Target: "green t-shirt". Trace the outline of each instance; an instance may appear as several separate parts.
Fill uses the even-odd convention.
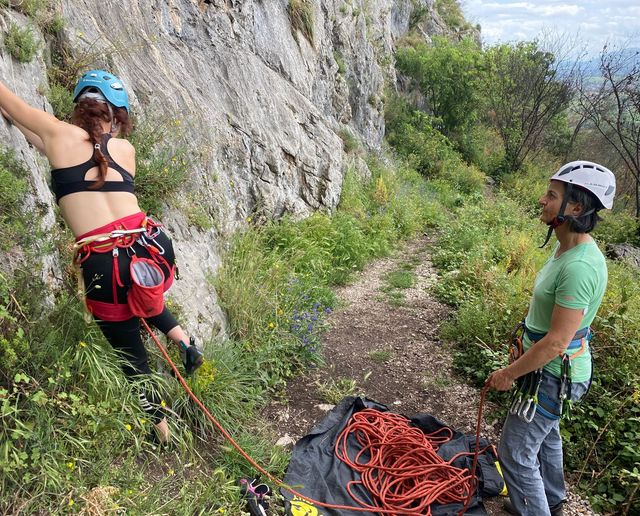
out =
[[[557,244],[550,257],[537,275],[528,313],[525,320],[526,325],[532,332],[544,334],[550,329],[553,309],[556,304],[564,308],[581,309],[584,314],[580,328],[588,327],[592,322],[601,303],[605,290],[608,276],[605,258],[594,241],[579,244],[564,253],[559,257],[555,258],[559,245]],[[586,351],[572,360],[572,381],[577,382],[588,381],[591,375],[591,356],[587,346]],[[559,357],[546,365],[545,369],[556,377],[560,377],[561,361]],[[523,344],[526,350],[531,346],[530,340],[525,336]]]

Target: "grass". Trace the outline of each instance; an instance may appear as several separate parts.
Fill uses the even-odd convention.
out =
[[[398,289],[407,289],[412,287],[415,283],[416,279],[416,274],[412,271],[402,270],[398,270],[389,273],[386,279],[387,282],[390,287]]]
[[[405,295],[403,291],[414,286],[417,278],[415,272],[415,268],[419,262],[419,258],[413,257],[408,261],[401,264],[398,270],[392,271],[386,274],[384,278],[384,283],[380,290],[386,294],[387,302],[392,306],[397,307],[404,306],[405,302]]]
[[[313,2],[310,0],[289,0],[288,8],[288,12],[293,34],[297,42],[297,33],[300,32],[308,41],[313,48],[314,44],[314,25]]]
[[[11,23],[4,38],[4,44],[7,49],[13,58],[22,63],[27,63],[33,60],[39,48],[39,44],[37,40],[34,32],[31,27],[20,28],[17,24]]]
[[[323,400],[332,405],[336,405],[343,399],[348,396],[352,395],[356,392],[357,386],[356,381],[348,378],[340,378],[336,379],[330,379],[325,382],[319,382],[316,384],[319,392]]]
[[[343,144],[343,148],[346,153],[352,153],[357,151],[360,147],[360,143],[356,136],[347,128],[343,128],[339,130],[338,135],[342,140]]]
[[[368,355],[371,360],[378,363],[385,363],[389,361],[393,356],[393,349],[381,349],[377,350],[370,351]]]

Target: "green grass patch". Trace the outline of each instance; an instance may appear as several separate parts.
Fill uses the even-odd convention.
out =
[[[165,205],[183,186],[193,166],[192,161],[193,154],[179,136],[181,121],[172,119],[166,120],[147,120],[137,124],[129,139],[136,149],[136,194],[143,210],[152,215],[161,216]]]
[[[387,283],[393,288],[400,289],[406,289],[410,288],[415,285],[416,280],[416,276],[413,271],[403,270],[397,270],[389,273],[386,279]]]
[[[335,380],[331,379],[322,383],[317,383],[318,390],[323,400],[330,404],[336,405],[343,399],[348,396],[355,394],[357,387],[356,381],[351,379],[343,378],[339,378]]]
[[[385,363],[392,359],[393,355],[393,349],[379,349],[381,350],[376,350],[369,352],[368,357],[373,361],[379,363]]]

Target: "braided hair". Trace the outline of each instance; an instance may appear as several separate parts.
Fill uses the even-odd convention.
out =
[[[95,183],[88,188],[93,189],[99,189],[105,184],[109,163],[101,148],[102,138],[104,134],[101,122],[107,122],[112,124],[112,127],[119,127],[121,136],[128,136],[131,132],[133,126],[126,109],[109,105],[107,103],[98,101],[94,99],[86,98],[78,101],[73,112],[71,122],[75,125],[85,130],[89,135],[88,139],[92,144],[94,148],[93,159],[98,163],[99,175]]]

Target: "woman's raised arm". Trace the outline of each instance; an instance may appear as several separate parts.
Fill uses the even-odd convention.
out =
[[[34,133],[12,119],[4,109],[0,106],[0,112],[7,122],[8,124],[13,125],[22,132],[28,142],[36,148],[39,152],[43,154],[45,153],[44,144],[39,136]]]
[[[53,115],[42,110],[32,107],[9,89],[5,84],[0,81],[0,108],[2,108],[10,120],[15,123],[20,129],[24,128],[38,136],[41,142],[45,142],[59,128],[62,123]]]

